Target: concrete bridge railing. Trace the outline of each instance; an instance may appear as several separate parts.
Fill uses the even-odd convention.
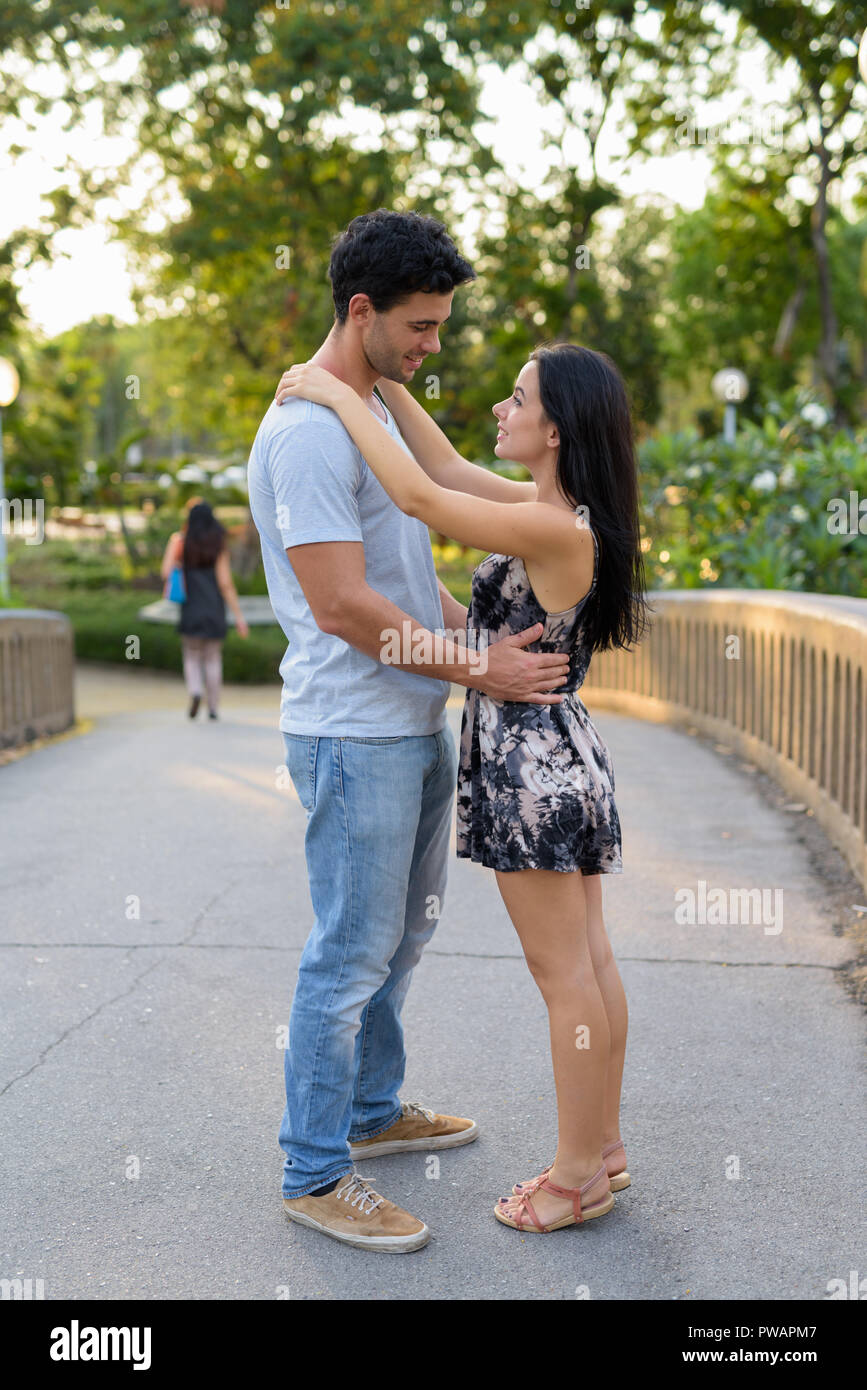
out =
[[[687,591],[652,592],[652,631],[634,651],[595,653],[582,693],[590,706],[606,707],[653,721],[692,725],[733,747],[773,776],[793,798],[807,804],[867,889],[867,600],[776,591]],[[37,610],[0,610],[0,749],[67,728],[74,722],[74,641],[70,622],[60,613]]]
[[[595,653],[582,692],[589,706],[606,707],[653,721],[692,725],[734,748],[771,774],[793,798],[809,806],[862,883],[867,888],[867,600],[776,591],[722,590],[716,592],[681,590],[651,593],[653,630],[634,651]]]
[[[43,610],[0,610],[0,749],[16,746],[43,735],[60,732],[74,724],[74,637],[70,620],[61,613]]]

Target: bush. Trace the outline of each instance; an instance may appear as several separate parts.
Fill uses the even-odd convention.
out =
[[[829,527],[831,502],[854,491],[867,501],[867,434],[829,433],[821,415],[806,405],[781,421],[782,408],[770,408],[762,426],[744,422],[733,446],[718,438],[702,439],[693,431],[647,439],[639,449],[642,513],[649,587],[766,588],[867,596],[867,535],[834,533]]]
[[[105,662],[128,662],[129,637],[139,637],[140,644],[139,666],[182,673],[181,640],[172,625],[143,621],[136,615],[148,596],[132,591],[106,590],[97,595],[81,589],[65,591],[51,588],[14,591],[12,596],[16,606],[52,609],[66,613],[73,625],[77,659]],[[231,628],[223,646],[223,672],[226,682],[279,684],[278,668],[286,649],[286,639],[278,625],[251,628],[248,639],[243,639]]]

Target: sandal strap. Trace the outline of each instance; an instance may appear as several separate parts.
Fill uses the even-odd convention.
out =
[[[604,1158],[614,1152],[619,1148],[625,1148],[621,1140],[619,1139],[603,1148],[602,1153],[602,1157]]]
[[[530,1199],[529,1194],[523,1194],[519,1200],[519,1204],[515,1211],[515,1220],[519,1230],[523,1229],[523,1219],[525,1211],[528,1212],[538,1230],[544,1234],[545,1228],[540,1222]]]
[[[584,1184],[580,1188],[566,1189],[552,1183],[547,1178],[540,1186],[540,1190],[545,1190],[564,1198],[571,1198],[576,1222],[581,1223],[584,1219],[581,1213],[581,1195],[588,1190],[603,1175],[607,1177],[607,1172],[604,1162],[595,1174]],[[529,1197],[525,1199],[529,1203]]]
[[[557,1196],[571,1199],[576,1222],[581,1223],[583,1219],[581,1212],[581,1198],[580,1189],[564,1189],[547,1180],[540,1185],[540,1190],[546,1190]]]

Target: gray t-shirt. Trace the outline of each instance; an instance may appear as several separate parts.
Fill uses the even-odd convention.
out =
[[[320,631],[286,554],[286,548],[315,542],[363,541],[366,583],[434,633],[444,622],[427,525],[401,512],[373,474],[334,410],[296,397],[279,407],[273,402],[259,427],[248,462],[249,508],[259,533],[270,601],[289,645],[280,667],[283,684],[279,728],[285,732],[318,736],[382,737],[432,734],[444,728],[449,682],[398,669],[371,658],[339,637]],[[406,448],[389,411],[387,429]]]

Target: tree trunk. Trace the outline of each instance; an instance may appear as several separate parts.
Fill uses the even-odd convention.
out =
[[[817,264],[817,280],[822,330],[819,358],[823,378],[828,388],[835,417],[840,423],[841,412],[837,396],[838,365],[837,360],[838,329],[836,314],[833,305],[830,260],[826,231],[828,211],[827,190],[831,178],[827,152],[821,145],[817,151],[821,164],[821,173],[817,200],[811,212],[811,236]]]
[[[800,282],[786,304],[781,315],[773,348],[773,355],[780,358],[787,355],[788,349],[805,295],[806,287],[804,283]]]
[[[121,495],[117,508],[121,533],[127,555],[135,572],[139,564],[139,556],[130,534],[127,529],[124,517],[123,488],[123,479],[120,485]]]

